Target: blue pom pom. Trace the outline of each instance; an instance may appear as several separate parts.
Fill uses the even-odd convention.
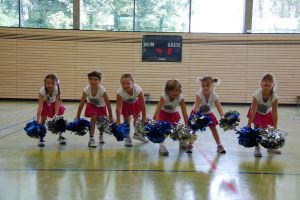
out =
[[[126,122],[123,123],[118,126],[114,122],[111,126],[111,131],[115,137],[116,137],[117,141],[123,141],[125,137],[126,138],[129,134],[130,130],[130,125]]]
[[[168,135],[171,134],[173,128],[171,123],[165,121],[161,121],[155,122],[156,121],[146,122],[145,125],[146,136],[151,142],[155,143],[159,143],[163,142]]]
[[[66,131],[67,121],[65,120],[63,116],[58,116],[56,117],[55,117],[49,120],[47,123],[48,130],[55,134],[62,133]]]
[[[89,121],[83,118],[79,118],[81,119],[77,119],[72,122],[68,123],[66,127],[66,131],[67,130],[74,132],[76,135],[83,136],[89,131],[91,124]]]
[[[219,124],[220,127],[223,128],[224,131],[231,130],[236,130],[236,128],[239,124],[240,120],[240,114],[236,111],[229,111],[225,113],[223,118],[220,119]]]
[[[194,114],[191,114],[189,118],[188,124],[193,131],[198,131],[198,130],[202,132],[206,130],[206,127],[208,127],[208,125],[213,123],[210,116],[202,114],[201,110]]]
[[[252,129],[251,127],[244,126],[246,127],[241,128],[236,134],[238,134],[238,143],[243,146],[248,148],[251,147],[257,146],[261,138],[260,134],[262,130],[260,128],[256,128]]]
[[[29,137],[36,138],[44,138],[46,134],[47,131],[45,126],[40,124],[35,121],[34,121],[27,123],[24,129],[26,133]]]

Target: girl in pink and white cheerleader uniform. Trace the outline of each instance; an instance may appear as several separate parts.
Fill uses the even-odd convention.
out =
[[[274,88],[276,84],[275,83],[275,77],[271,74],[265,74],[262,78],[260,82],[260,88],[253,94],[253,98],[252,103],[247,115],[248,119],[248,126],[250,127],[252,122],[255,128],[266,128],[269,126],[273,126],[275,130],[277,129],[278,117],[278,97],[276,92]],[[262,157],[259,145],[255,147],[254,156],[257,157]],[[277,149],[268,149],[268,152],[271,153],[279,154],[282,152]]]
[[[47,117],[51,118],[58,115],[63,115],[65,110],[65,108],[62,104],[62,102],[60,96],[59,80],[56,74],[48,74],[44,79],[44,86],[42,86],[39,92],[39,96],[38,105],[39,103],[37,114],[37,122],[41,124],[45,124]],[[59,136],[58,140],[60,144],[66,144],[66,140],[60,133]],[[42,147],[43,146],[45,146],[43,138],[40,138],[38,145]]]
[[[98,120],[102,117],[103,117],[107,116],[107,112],[108,110],[108,115],[110,122],[112,122],[113,121],[111,105],[108,96],[104,87],[100,84],[102,77],[101,73],[97,71],[93,71],[87,74],[89,81],[90,84],[88,85],[84,88],[80,103],[78,109],[76,117],[76,119],[79,119],[84,105],[87,99],[87,103],[85,111],[85,117],[91,118],[90,138],[88,144],[89,147],[97,147],[97,146],[94,139],[95,125]],[[104,143],[103,135],[104,134],[100,132],[99,137],[99,141],[100,143]]]
[[[199,80],[201,83],[201,89],[196,95],[196,99],[194,104],[192,113],[196,113],[201,107],[202,109],[202,114],[208,115],[211,117],[212,123],[208,125],[210,129],[217,145],[217,152],[225,154],[226,150],[225,149],[221,143],[220,137],[216,128],[217,124],[218,126],[218,121],[216,117],[213,112],[213,108],[216,107],[221,117],[225,116],[224,115],[224,112],[220,102],[219,97],[214,90],[214,86],[219,80],[215,78],[209,77],[211,76],[205,76],[207,77],[199,78]]]
[[[170,80],[166,82],[164,92],[161,96],[155,112],[154,118],[155,120],[166,121],[173,124],[178,123],[180,119],[181,118],[179,113],[177,110],[178,105],[182,106],[181,107],[182,113],[184,120],[185,125],[188,125],[188,119],[186,105],[183,97],[181,93],[182,92],[181,87],[181,83],[177,80]],[[163,142],[161,144],[160,142],[159,154],[164,155],[168,155],[169,153]]]
[[[143,90],[140,86],[134,83],[134,80],[132,75],[128,73],[126,73],[122,75],[120,80],[121,86],[117,91],[116,104],[116,112],[117,124],[120,124],[120,117],[122,113],[124,121],[124,122],[128,122],[130,125],[130,117],[132,114],[133,118],[133,122],[134,126],[136,125],[138,117],[139,117],[141,112],[142,112],[142,117],[141,119],[143,123],[145,122],[146,118],[146,108]],[[142,142],[147,143],[148,141],[146,138],[140,135],[135,132],[133,136],[133,138]],[[125,138],[125,146],[131,147],[132,145],[132,140],[130,134],[129,135],[129,136]]]

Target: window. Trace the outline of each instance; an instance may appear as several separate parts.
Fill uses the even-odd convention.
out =
[[[49,1],[33,0],[21,0],[21,27],[43,28],[64,29],[73,29],[73,0],[53,0]]]
[[[81,29],[86,30],[96,30],[119,31],[133,31],[133,13],[134,7],[133,9],[134,0],[105,0],[107,1],[99,0],[83,0],[80,11],[81,17]]]
[[[0,0],[0,26],[16,27],[19,26],[19,10],[18,1],[16,0]]]
[[[254,0],[253,5],[252,29],[252,33],[300,33],[300,0]]]
[[[142,0],[136,0],[136,8],[135,31],[171,32],[189,32],[189,0],[150,0],[146,1]]]
[[[242,33],[244,24],[244,14],[245,0],[192,0],[191,27],[191,32],[197,32],[218,33]]]

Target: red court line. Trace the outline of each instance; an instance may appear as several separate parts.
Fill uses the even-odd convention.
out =
[[[217,173],[221,174],[218,169],[216,164],[208,158],[206,154],[194,143],[194,146],[197,150],[202,156],[210,165],[214,172]],[[224,182],[228,189],[235,193],[239,193],[238,192],[234,185],[231,183],[227,181],[223,178],[223,182]]]

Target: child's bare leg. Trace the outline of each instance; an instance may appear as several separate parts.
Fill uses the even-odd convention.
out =
[[[217,152],[220,153],[226,153],[226,151],[222,144],[221,143],[220,138],[218,132],[216,128],[216,126],[210,126],[211,131],[217,145]]]
[[[133,145],[132,144],[132,140],[130,134],[130,130],[129,133],[127,137],[125,139],[125,146],[128,147],[132,147]],[[129,125],[130,127],[130,123],[131,119],[130,116],[127,116],[123,115],[123,119],[125,123],[126,121]]]
[[[138,114],[134,114],[133,117],[133,122],[134,128],[136,126],[138,118],[140,117],[140,116],[139,112]]]
[[[211,131],[217,145],[220,145],[221,144],[220,139],[218,132],[216,128],[216,126],[211,126],[209,127]]]
[[[104,135],[103,131],[105,130],[99,129],[99,143],[104,144],[105,143],[104,138],[104,136],[103,133]],[[99,121],[101,117],[98,117],[97,121]]]
[[[90,147],[97,147],[97,146],[94,139],[95,125],[97,120],[97,116],[96,115],[92,115],[94,116],[91,116],[91,124],[90,133],[90,137],[88,145]]]

